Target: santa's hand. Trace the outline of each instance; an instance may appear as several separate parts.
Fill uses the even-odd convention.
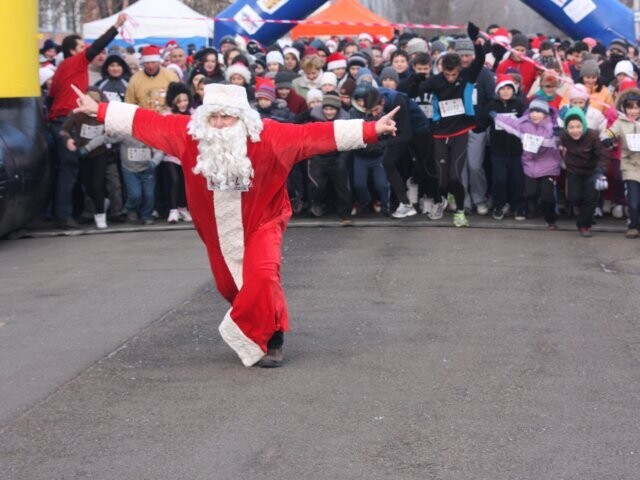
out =
[[[76,101],[78,105],[78,108],[74,109],[73,113],[84,113],[90,115],[96,115],[98,111],[98,103],[89,96],[85,94],[79,89],[74,85],[72,83],[71,87],[74,91],[78,97]]]
[[[400,108],[400,105],[393,110],[379,119],[376,123],[376,132],[378,136],[385,135],[390,135],[395,136],[397,131],[396,123],[393,118]]]

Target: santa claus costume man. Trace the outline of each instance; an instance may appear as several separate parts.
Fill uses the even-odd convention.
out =
[[[376,122],[349,120],[295,125],[260,119],[259,114],[250,108],[244,88],[233,85],[210,84],[206,86],[203,103],[191,116],[173,115],[166,116],[126,103],[97,103],[77,89],[79,111],[96,115],[99,121],[104,121],[106,132],[132,135],[147,145],[181,159],[188,202],[195,227],[206,247],[217,289],[231,304],[219,327],[222,338],[238,355],[245,366],[280,367],[283,360],[283,333],[289,329],[288,313],[280,276],[282,237],[292,213],[286,189],[287,176],[296,162],[329,152],[362,148],[367,143],[376,143],[379,135],[395,135],[394,111]]]

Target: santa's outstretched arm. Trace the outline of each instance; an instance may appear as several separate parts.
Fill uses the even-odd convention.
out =
[[[380,135],[395,135],[397,130],[395,121],[393,119],[399,108],[398,107],[375,122],[365,122],[361,120],[337,120],[333,122],[318,122],[301,125],[289,124],[279,124],[272,140],[276,146],[276,151],[281,153],[280,160],[288,163],[287,167],[291,168],[295,163],[315,156],[337,151],[347,151],[363,148],[368,144],[377,143]]]
[[[141,108],[135,105],[120,102],[98,103],[73,85],[71,85],[78,97],[78,108],[73,111],[96,116],[97,120],[105,124],[105,132],[109,134],[131,135],[149,147],[160,150],[180,159],[188,142],[187,125],[191,117],[183,115],[161,115],[153,111]]]

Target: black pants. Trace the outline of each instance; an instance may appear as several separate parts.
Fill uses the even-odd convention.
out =
[[[384,169],[393,191],[400,202],[406,204],[410,204],[408,197],[405,183],[402,178],[398,166],[403,157],[407,152],[407,144],[400,144],[398,145],[393,145],[386,148],[383,158],[383,165]]]
[[[346,218],[350,215],[352,194],[351,194],[349,177],[347,172],[346,165],[339,159],[333,158],[329,159],[317,158],[313,158],[308,163],[308,177],[310,189],[310,198],[312,204],[321,204],[325,201],[328,183],[330,182],[336,195],[336,206],[338,214],[341,218]]]
[[[416,160],[413,176],[415,181],[418,183],[419,197],[424,196],[438,200],[439,195],[438,179],[434,159],[433,139],[429,131],[425,131],[414,134],[410,146],[414,153]]]
[[[172,209],[183,208],[187,206],[184,182],[184,175],[181,166],[171,162],[165,162],[167,175],[169,179],[169,208]]]
[[[519,214],[525,212],[525,205],[523,197],[524,183],[524,174],[520,155],[510,156],[491,154],[492,176],[492,194],[493,206],[498,209],[502,208],[506,203],[510,203],[512,210]]]
[[[99,214],[106,213],[104,208],[106,195],[105,184],[105,180],[106,166],[109,159],[109,155],[100,155],[93,157],[79,159],[79,170],[81,183],[87,195],[93,201],[95,208],[95,213]]]
[[[578,228],[585,227],[590,228],[592,224],[592,220],[598,199],[598,193],[595,189],[595,183],[592,175],[583,175],[567,172],[567,200],[572,204],[580,207],[580,212],[577,218],[576,224]]]
[[[548,224],[554,224],[557,218],[556,209],[556,185],[555,178],[551,176],[546,176],[535,178],[525,176],[524,197],[530,201],[535,201],[539,200],[545,220]]]
[[[458,210],[464,209],[465,190],[461,180],[461,175],[467,156],[468,133],[465,134],[453,137],[443,138],[434,138],[434,153],[436,169],[440,193],[444,198],[449,192],[454,195]]]

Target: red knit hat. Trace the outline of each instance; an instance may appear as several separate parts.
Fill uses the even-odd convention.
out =
[[[268,79],[260,77],[256,77],[256,87],[255,98],[264,98],[268,99],[272,102],[276,102],[276,88],[274,83]]]
[[[155,62],[162,62],[162,58],[160,54],[160,48],[154,45],[150,45],[142,48],[140,63]]]
[[[327,58],[327,70],[331,71],[338,68],[347,68],[347,60],[345,56],[338,52],[336,52],[332,54]]]

